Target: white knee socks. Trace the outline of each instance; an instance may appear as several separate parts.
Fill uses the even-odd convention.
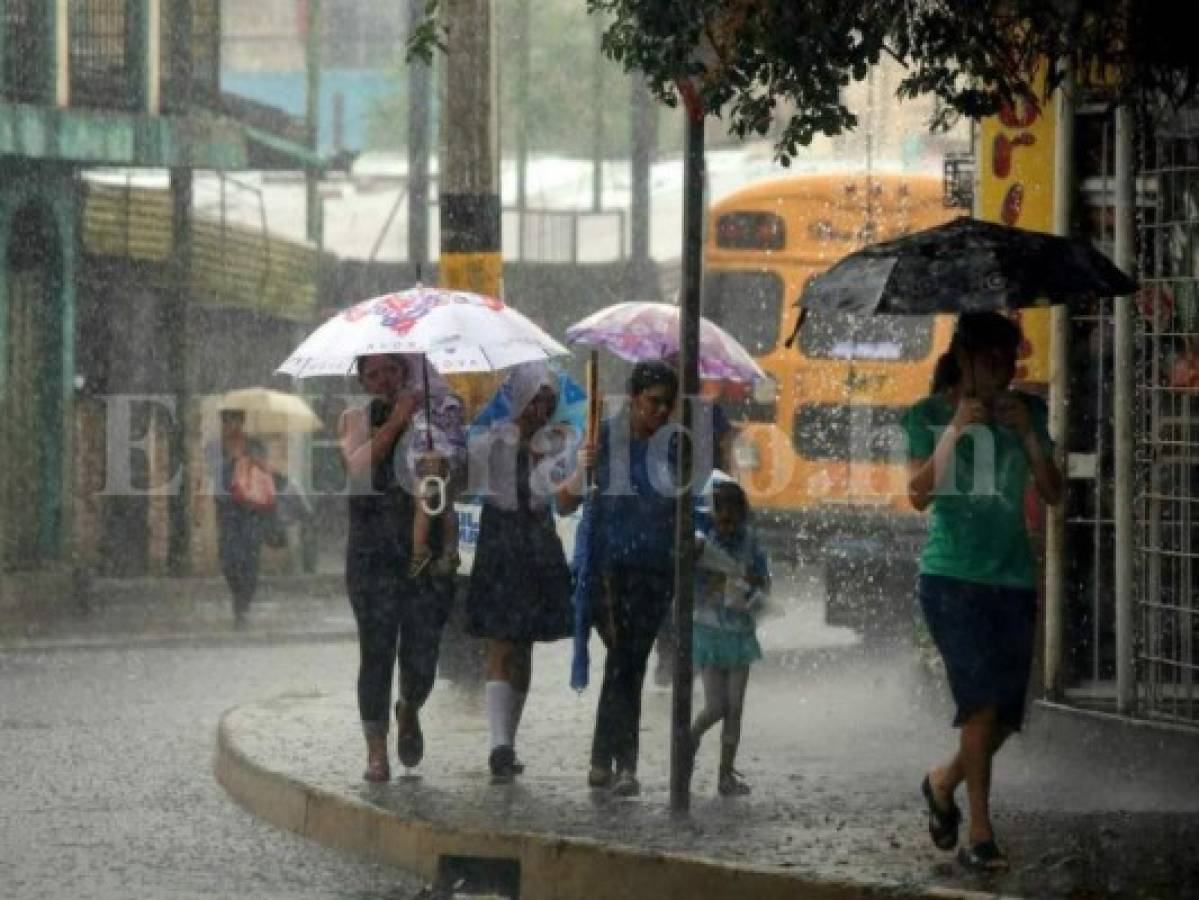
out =
[[[487,681],[485,689],[486,703],[490,734],[490,743],[491,749],[502,746],[513,746],[516,721],[516,702],[518,697],[523,699],[523,695],[519,695],[507,681]]]

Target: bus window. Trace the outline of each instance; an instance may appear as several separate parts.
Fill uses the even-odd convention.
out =
[[[800,349],[808,358],[825,359],[895,361],[909,361],[924,359],[931,351],[933,316],[872,316],[827,314],[807,316],[800,331],[799,340]]]
[[[726,270],[708,272],[705,277],[703,297],[704,315],[730,333],[753,355],[758,356],[772,351],[778,342],[784,291],[783,281],[775,272],[762,271]]]
[[[786,241],[786,230],[784,220],[777,215],[761,212],[737,212],[718,217],[715,236],[717,248],[763,251],[775,251],[784,249]]]

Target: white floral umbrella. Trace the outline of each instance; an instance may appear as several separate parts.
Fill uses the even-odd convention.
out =
[[[276,371],[299,378],[351,374],[357,357],[376,354],[419,353],[441,374],[500,371],[516,364],[570,354],[568,349],[530,320],[495,297],[419,285],[410,289],[366,300],[336,314],[310,335]]]

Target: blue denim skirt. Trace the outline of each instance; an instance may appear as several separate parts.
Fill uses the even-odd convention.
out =
[[[957,708],[953,725],[958,726],[975,711],[991,706],[997,707],[999,724],[1018,731],[1022,724],[1033,655],[1036,627],[1037,595],[1035,590],[973,583],[945,576],[921,575],[919,579],[919,598],[930,633],[945,663],[951,692]]]

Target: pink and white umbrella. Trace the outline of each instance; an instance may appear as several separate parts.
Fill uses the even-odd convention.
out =
[[[623,359],[634,362],[669,357],[679,352],[679,307],[663,303],[643,302],[624,302],[600,310],[569,327],[566,333],[568,343],[605,347]],[[750,383],[764,380],[768,377],[755,360],[735,338],[706,318],[700,318],[699,376],[703,379]]]
[[[570,354],[569,350],[526,317],[496,298],[472,293],[422,286],[366,300],[336,314],[308,337],[278,369],[279,373],[300,377],[352,374],[356,357],[376,354],[421,353],[440,374],[498,371],[521,363]]]

